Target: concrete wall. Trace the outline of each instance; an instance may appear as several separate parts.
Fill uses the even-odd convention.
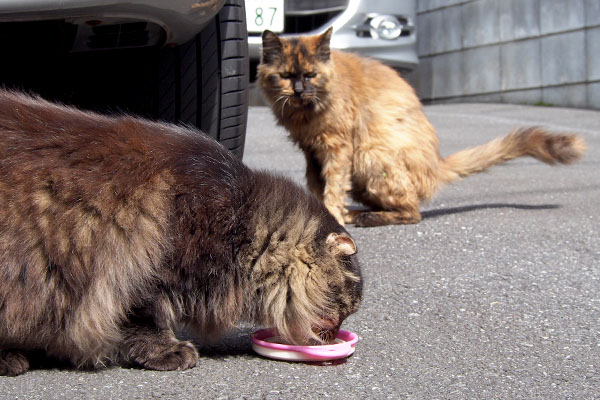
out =
[[[416,87],[423,102],[478,101],[508,102],[530,104],[545,103],[556,105],[600,109],[600,0],[418,0],[417,28],[420,65],[409,79]]]

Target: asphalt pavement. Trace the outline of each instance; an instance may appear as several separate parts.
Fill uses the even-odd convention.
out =
[[[443,155],[490,140],[518,126],[537,125],[580,133],[589,144],[585,159],[571,166],[551,167],[529,158],[517,159],[443,188],[432,202],[422,207],[423,221],[416,225],[349,229],[357,243],[365,281],[365,299],[358,313],[348,318],[343,327],[359,334],[355,355],[342,362],[319,364],[293,363],[264,359],[252,352],[246,327],[203,349],[198,367],[182,372],[159,372],[113,367],[97,371],[80,371],[52,365],[14,378],[0,377],[0,399],[242,399],[388,399],[599,399],[600,391],[600,111],[509,105],[475,104],[426,106],[426,113],[437,128]],[[268,108],[256,107],[250,110],[245,157],[248,166],[278,171],[303,184],[304,158],[275,123]]]

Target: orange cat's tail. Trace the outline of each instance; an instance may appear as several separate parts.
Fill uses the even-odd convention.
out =
[[[448,182],[477,173],[497,164],[522,156],[531,156],[543,162],[550,164],[560,163],[567,164],[574,162],[581,157],[585,149],[585,144],[582,138],[577,135],[563,133],[553,134],[540,127],[532,127],[528,128],[521,128],[513,131],[504,137],[493,140],[485,144],[456,152],[443,160],[441,168],[441,181]]]

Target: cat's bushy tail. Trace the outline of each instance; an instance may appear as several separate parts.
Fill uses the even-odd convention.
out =
[[[481,145],[456,152],[442,161],[440,179],[445,182],[450,182],[457,179],[466,177],[484,170],[490,167],[512,159],[524,156],[530,156],[548,164],[569,164],[575,162],[583,155],[586,146],[582,138],[575,134],[559,133],[551,133],[540,127],[518,128],[505,136]]]

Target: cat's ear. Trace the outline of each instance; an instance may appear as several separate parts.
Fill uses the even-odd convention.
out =
[[[333,27],[330,27],[328,30],[319,36],[318,36],[316,44],[315,52],[319,60],[326,62],[330,60],[330,44],[331,36],[333,31]]]
[[[357,250],[356,246],[352,238],[346,233],[331,233],[326,237],[326,242],[329,249],[336,255],[347,255],[347,256],[355,254]]]
[[[262,49],[262,59],[263,63],[268,64],[272,63],[275,59],[279,58],[283,50],[283,46],[279,36],[269,30],[265,30],[262,35],[262,40],[263,44]]]

